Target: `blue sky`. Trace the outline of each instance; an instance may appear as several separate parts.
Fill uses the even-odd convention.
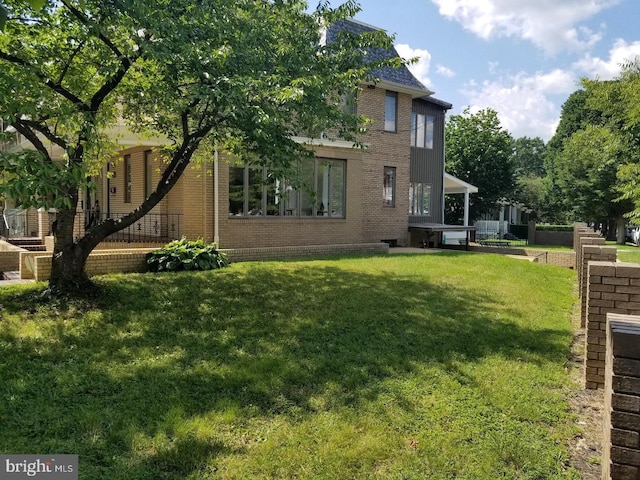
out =
[[[362,10],[355,19],[379,27],[396,36],[396,48],[403,57],[422,57],[418,63],[410,67],[416,76],[440,98],[453,104],[452,114],[459,114],[467,105],[473,111],[489,107],[497,111],[503,126],[515,136],[540,136],[546,141],[554,134],[564,100],[578,88],[581,77],[609,79],[618,75],[621,63],[640,55],[640,0],[359,0]]]

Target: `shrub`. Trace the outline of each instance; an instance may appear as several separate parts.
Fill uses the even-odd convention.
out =
[[[208,244],[201,239],[194,241],[187,241],[184,237],[180,240],[175,240],[158,250],[148,253],[146,258],[150,270],[155,272],[164,271],[195,270],[208,270],[222,268],[229,264],[225,254],[219,251],[217,242]]]
[[[573,232],[574,227],[572,226],[574,225],[556,225],[540,224],[536,224],[536,230],[539,231],[548,231],[569,232]]]

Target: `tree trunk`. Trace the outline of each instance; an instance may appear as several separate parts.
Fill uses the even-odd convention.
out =
[[[74,241],[74,228],[76,216],[76,208],[78,197],[77,193],[72,196],[73,209],[60,209],[57,214],[54,229],[54,250],[52,260],[52,267],[49,285],[53,291],[77,296],[87,294],[92,288],[92,284],[84,269],[86,260],[91,250],[85,248]]]
[[[616,220],[616,243],[619,245],[625,245],[626,241],[626,221],[624,217],[618,217]]]

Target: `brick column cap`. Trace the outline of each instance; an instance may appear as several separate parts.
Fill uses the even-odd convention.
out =
[[[616,357],[621,357],[633,359],[640,359],[640,345],[638,341],[640,337],[640,316],[636,315],[630,315],[607,313],[607,331],[610,332],[612,338],[613,354]]]

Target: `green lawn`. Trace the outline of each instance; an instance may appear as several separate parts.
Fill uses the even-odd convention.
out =
[[[629,245],[625,246],[617,246],[618,250],[617,251],[617,256],[618,260],[623,262],[640,263],[640,248],[634,246]]]
[[[40,304],[37,287],[21,285],[0,290],[0,453],[79,453],[81,479],[353,479],[534,479],[579,478],[567,465],[566,442],[575,429],[565,400],[572,387],[566,369],[572,335],[570,317],[574,271],[495,256],[453,252],[434,255],[400,255],[312,261],[235,264],[223,271],[173,274],[115,275],[98,279],[106,294],[100,306]]]

